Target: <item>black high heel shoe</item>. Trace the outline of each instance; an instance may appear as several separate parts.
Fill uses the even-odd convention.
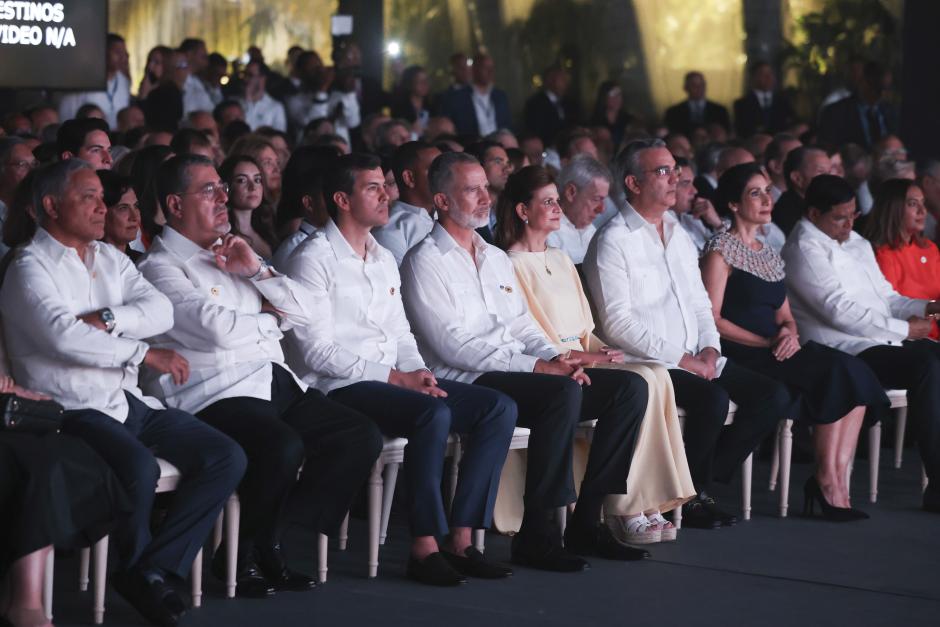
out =
[[[803,515],[807,517],[813,515],[815,507],[815,503],[819,503],[823,519],[835,522],[846,522],[864,519],[869,517],[865,512],[851,508],[842,508],[833,506],[826,500],[818,483],[815,477],[811,476],[804,485],[804,502]]]

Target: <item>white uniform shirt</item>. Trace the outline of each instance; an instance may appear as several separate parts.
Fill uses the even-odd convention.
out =
[[[259,100],[253,102],[242,98],[240,102],[245,114],[245,121],[253,131],[263,126],[268,126],[283,132],[287,129],[285,109],[283,104],[273,98],[265,92]]]
[[[408,372],[425,368],[403,308],[398,267],[393,256],[370,236],[367,242],[365,260],[355,252],[331,220],[326,226],[302,243],[288,261],[286,271],[289,276],[306,287],[310,295],[311,324],[294,328],[287,338],[288,362],[304,381],[324,393],[362,381],[387,382],[392,367]]]
[[[665,246],[654,225],[648,222],[628,204],[623,211],[604,226],[593,239],[583,264],[584,271],[598,314],[602,336],[610,343],[625,351],[627,361],[653,361],[675,369],[685,353],[695,354],[708,347],[720,350],[720,340],[713,317],[711,303],[700,276],[697,248],[671,211],[663,215]],[[719,375],[726,359],[720,358],[717,363]]]
[[[560,228],[549,235],[546,241],[548,246],[558,248],[566,252],[576,265],[582,263],[589,244],[597,230],[593,223],[579,230],[562,212],[560,223]]]
[[[214,109],[216,103],[213,100],[208,89],[202,80],[197,76],[190,74],[184,83],[182,91],[183,101],[183,109],[184,117],[195,111],[206,111],[211,113]]]
[[[786,263],[786,283],[791,306],[802,340],[813,340],[851,354],[857,354],[871,347],[886,344],[898,346],[907,336],[909,328],[907,319],[912,316],[925,316],[928,300],[912,299],[898,294],[884,277],[877,263],[870,243],[853,230],[848,241],[841,244],[821,231],[806,218],[800,220],[791,232],[781,253]]]
[[[95,409],[121,422],[127,419],[128,407],[125,390],[155,409],[163,408],[155,399],[145,397],[138,387],[138,369],[150,347],[142,340],[168,330],[173,325],[173,311],[169,300],[141,275],[127,256],[110,245],[94,242],[89,245],[85,260],[80,259],[75,249],[62,244],[40,227],[31,242],[20,251],[6,272],[0,297],[7,348],[15,380],[23,387],[47,394],[68,409]],[[114,314],[116,326],[111,334],[80,321],[77,317],[109,307]]]
[[[314,233],[318,229],[304,218],[301,222],[297,231],[281,242],[277,249],[272,257],[272,264],[282,272],[289,258],[296,248],[307,239],[308,236]]]
[[[529,313],[523,296],[517,284],[512,263],[503,251],[486,243],[477,233],[472,233],[476,262],[438,222],[433,228],[429,236],[416,246],[403,262],[401,272],[406,309],[422,354],[437,377],[470,383],[483,373],[495,371],[532,372],[539,358],[549,361],[559,353],[535,324]]]
[[[271,401],[272,364],[278,364],[287,369],[280,344],[283,332],[295,326],[309,324],[309,317],[303,304],[309,301],[300,286],[283,275],[256,281],[222,271],[216,266],[213,255],[167,225],[161,235],[155,238],[149,252],[139,263],[141,272],[173,303],[175,323],[168,332],[150,341],[156,347],[174,349],[190,362],[190,378],[181,386],[176,386],[169,375],[147,376],[144,380],[147,390],[163,397],[168,405],[194,413],[219,400],[235,397],[249,397]],[[261,311],[263,297],[284,315],[280,328],[275,317]],[[307,387],[297,380],[303,390]]]
[[[382,227],[374,229],[372,234],[380,245],[392,253],[398,265],[401,265],[403,258],[408,251],[426,237],[432,231],[435,221],[426,209],[397,200],[391,207],[388,223]]]
[[[477,123],[479,136],[484,137],[498,130],[496,117],[495,106],[492,99],[492,86],[488,86],[485,90],[481,90],[473,84],[470,88],[471,92],[471,98]]]
[[[59,105],[59,118],[62,122],[74,118],[81,106],[88,104],[93,104],[97,106],[104,112],[105,119],[111,130],[117,130],[117,115],[119,111],[130,105],[130,81],[122,72],[117,72],[106,84],[106,91],[69,93],[63,97]]]

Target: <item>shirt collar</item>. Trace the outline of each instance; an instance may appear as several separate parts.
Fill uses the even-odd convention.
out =
[[[629,230],[634,231],[644,228],[656,230],[656,227],[641,216],[629,202],[626,202],[624,207],[621,212]],[[665,228],[670,228],[678,224],[678,218],[674,212],[667,210],[663,215],[662,220]],[[660,237],[657,232],[656,237]]]
[[[77,259],[79,255],[75,249],[63,244],[42,227],[38,227],[36,232],[32,240],[32,245],[51,257],[54,261],[59,262],[72,251]],[[86,250],[92,252],[91,263],[92,266],[99,249],[99,243],[96,241],[90,242]],[[86,261],[79,259],[84,263]]]
[[[360,262],[364,259],[353,249],[334,221],[330,218],[323,230],[337,259],[352,258]],[[367,263],[373,263],[379,261],[380,248],[373,236],[369,234],[366,241],[366,256],[364,261]]]
[[[437,246],[443,256],[455,249],[463,250],[456,241],[439,222],[436,222],[430,234]],[[472,234],[472,244],[477,254],[478,260],[485,256],[486,249],[488,245],[482,237],[475,230]]]
[[[314,233],[317,229],[316,226],[305,219],[303,219],[300,224],[298,230],[302,233],[309,236],[309,235]]]
[[[853,230],[850,234],[849,239],[844,242],[839,242],[822,231],[806,217],[800,219],[797,226],[801,227],[807,238],[823,242],[830,247],[843,250],[849,245],[853,245],[863,238],[858,233]]]
[[[203,248],[179,232],[166,224],[160,234],[155,240],[159,241],[164,248],[187,261],[202,253],[212,254],[211,252]]]

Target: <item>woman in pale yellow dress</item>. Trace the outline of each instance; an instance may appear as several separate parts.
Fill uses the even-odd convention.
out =
[[[608,495],[604,507],[605,519],[618,539],[635,545],[675,539],[677,529],[661,515],[692,499],[695,493],[686,459],[671,380],[665,367],[652,364],[623,363],[623,353],[608,347],[593,332],[595,326],[590,307],[574,264],[564,251],[545,245],[549,234],[559,229],[562,211],[558,203],[558,192],[549,172],[540,166],[529,166],[511,175],[499,201],[497,218],[497,244],[506,250],[514,266],[520,288],[526,297],[532,317],[548,338],[570,357],[581,360],[585,367],[626,369],[643,376],[649,386],[649,399],[627,478],[627,494]],[[575,467],[583,473],[587,443],[576,448]],[[507,465],[510,475],[524,470],[524,466],[511,460]],[[518,477],[507,476],[504,470],[504,483],[517,486]]]

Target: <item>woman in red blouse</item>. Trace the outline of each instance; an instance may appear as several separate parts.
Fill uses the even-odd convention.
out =
[[[865,234],[874,248],[877,261],[885,277],[899,294],[913,298],[940,299],[940,251],[935,244],[923,235],[927,211],[924,202],[923,190],[913,181],[904,179],[893,179],[885,182],[877,194]],[[940,335],[935,321],[930,337],[937,340]]]

